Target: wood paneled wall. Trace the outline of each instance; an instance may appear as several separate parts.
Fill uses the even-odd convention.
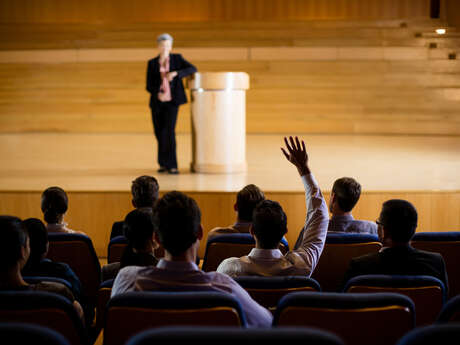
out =
[[[290,21],[318,19],[387,19],[410,18],[428,18],[430,11],[430,0],[166,0],[37,0],[1,0],[0,5],[0,23],[123,23],[167,22],[240,21],[267,20],[286,20]]]
[[[419,218],[418,231],[460,231],[460,191],[443,192],[415,191],[413,192],[364,192],[353,213],[356,218],[360,219],[373,220],[377,219],[383,202],[387,200],[396,198],[410,200],[418,210]],[[99,257],[106,257],[111,226],[114,221],[121,220],[132,209],[129,192],[69,192],[69,211],[65,218],[71,228],[84,231],[91,237]],[[235,220],[233,206],[235,199],[235,193],[219,192],[186,192],[196,200],[202,210],[202,222],[205,233],[217,226],[224,226],[232,224]],[[305,220],[305,202],[303,192],[266,192],[267,198],[278,201],[286,212],[288,220],[288,230],[287,238],[290,245],[294,244]],[[7,214],[14,215],[24,218],[32,217],[43,218],[40,209],[40,192],[0,192],[0,214]],[[204,257],[206,235],[200,247],[200,256]],[[329,200],[329,193],[325,192],[325,199]]]

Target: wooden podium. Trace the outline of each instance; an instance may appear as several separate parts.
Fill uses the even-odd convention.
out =
[[[241,72],[205,72],[194,74],[193,78],[188,81],[188,86],[191,92],[192,134],[192,156],[191,171],[201,173],[236,173],[246,171],[246,111],[246,91],[249,87],[249,77],[247,73]]]

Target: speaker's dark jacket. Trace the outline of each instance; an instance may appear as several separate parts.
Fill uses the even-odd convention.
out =
[[[353,277],[360,275],[378,274],[393,275],[429,275],[439,279],[445,284],[446,290],[448,287],[448,279],[445,267],[445,263],[441,254],[416,249],[411,246],[403,246],[401,247],[392,247],[386,248],[377,253],[369,254],[352,259],[344,278],[344,284]]]
[[[170,82],[171,94],[173,103],[178,106],[187,102],[187,99],[182,81],[181,79],[198,71],[196,67],[192,64],[184,59],[181,54],[170,54],[170,72],[177,71],[178,75]],[[148,61],[146,88],[151,95],[149,105],[153,110],[159,102],[157,95],[159,91],[161,83],[161,77],[159,69],[159,56],[158,56]]]

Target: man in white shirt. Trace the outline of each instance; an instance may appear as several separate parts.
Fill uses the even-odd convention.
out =
[[[252,275],[268,276],[291,275],[300,275],[311,276],[318,262],[324,246],[328,227],[328,210],[325,200],[315,179],[308,166],[308,155],[305,147],[305,143],[297,138],[290,137],[289,141],[285,138],[286,147],[288,151],[282,150],[286,157],[297,169],[304,185],[307,211],[305,224],[293,250],[283,255],[278,248],[280,240],[287,232],[287,218],[281,206],[276,202],[268,200],[263,201],[254,209],[253,222],[250,232],[254,237],[256,245],[248,255],[240,258],[228,258],[219,265],[217,272],[224,273],[232,277]]]
[[[204,272],[195,264],[198,247],[203,235],[201,223],[201,213],[196,201],[182,193],[174,191],[165,194],[158,202],[154,211],[154,222],[156,226],[155,240],[163,245],[165,252],[164,258],[160,260],[156,267],[152,266],[146,267],[129,266],[124,268],[118,273],[113,286],[111,296],[130,291],[168,291],[172,292],[189,291],[215,291],[229,293],[238,299],[241,305],[249,327],[270,327],[272,323],[272,313],[253,300],[250,296],[240,285],[227,275],[215,272]]]

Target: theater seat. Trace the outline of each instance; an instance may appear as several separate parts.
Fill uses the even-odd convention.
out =
[[[360,345],[383,345],[393,344],[403,335],[415,326],[415,311],[413,302],[406,296],[394,293],[341,293],[319,292],[294,292],[283,297],[280,301],[274,315],[273,326],[303,326],[320,328],[334,333],[341,337],[347,344]]]
[[[416,322],[417,326],[428,325],[434,322],[442,308],[446,299],[446,291],[443,282],[436,278],[431,276],[382,275],[364,275],[355,277],[349,280],[344,288],[345,292],[359,293],[388,292],[401,293],[411,298],[415,305],[416,317]]]
[[[128,243],[127,237],[123,236],[116,236],[110,240],[108,247],[107,260],[108,264],[114,263],[116,262],[120,262],[124,251]],[[164,257],[164,249],[160,246],[159,248],[155,249],[154,253],[155,257],[160,258]]]
[[[278,344],[282,343],[297,344],[320,345],[344,345],[344,342],[337,336],[329,332],[311,328],[301,327],[292,328],[290,327],[281,327],[270,329],[244,329],[233,327],[186,327],[165,327],[141,332],[137,335],[131,338],[126,345],[148,345],[155,344],[159,345],[182,344],[194,345],[227,343],[232,344],[266,344],[273,343]]]
[[[318,282],[311,278],[304,276],[276,276],[272,277],[250,276],[242,276],[234,278],[251,296],[251,297],[260,304],[274,312],[279,301],[283,296],[291,292],[308,291],[321,291],[321,288]]]
[[[442,255],[445,262],[448,279],[448,285],[449,296],[452,297],[460,294],[460,265],[457,264],[460,262],[460,232],[416,232],[412,238],[411,245],[417,249],[422,250],[439,253]]]
[[[65,286],[71,291],[72,291],[72,287],[70,283],[66,280],[61,278],[54,277],[40,276],[23,276],[24,281],[28,283],[29,284],[36,284],[42,282],[50,282],[59,283]]]
[[[455,322],[460,323],[460,295],[453,297],[452,297],[443,307],[438,316],[437,321],[437,322],[442,323]]]
[[[353,233],[348,233],[332,232],[327,234],[325,246],[318,263],[311,277],[319,282],[323,291],[334,292],[342,290],[343,279],[346,271],[352,258],[361,256],[366,254],[378,252],[382,246],[378,239],[377,235]]]
[[[234,234],[229,234],[217,235],[211,238],[207,243],[202,268],[205,272],[215,271],[221,262],[225,259],[231,257],[239,257],[247,255],[255,246],[255,241],[251,234],[245,233],[236,233]],[[279,248],[283,254],[287,253],[289,250],[289,246],[286,240],[283,238],[280,244]]]
[[[448,325],[432,325],[418,328],[413,330],[409,332],[405,335],[398,341],[396,345],[431,345],[435,344],[450,345],[456,345],[459,343],[460,335],[460,324],[450,324]]]
[[[81,320],[71,302],[62,296],[52,293],[37,291],[15,291],[0,291],[0,323],[7,322],[20,322],[29,323],[50,328],[61,334],[73,345],[88,344],[88,335]]]
[[[67,339],[61,334],[50,328],[27,323],[4,322],[6,323],[0,323],[1,345],[16,345],[20,344],[41,345],[70,345]]]
[[[227,293],[209,292],[130,292],[117,295],[110,299],[106,309],[106,315],[104,331],[104,345],[122,345],[133,335],[144,330],[155,327],[178,325],[230,326],[246,326],[246,320],[239,302],[232,296]]]
[[[113,285],[114,279],[110,279],[102,282],[98,292],[96,308],[96,328],[99,330],[104,327],[105,319],[105,313],[108,301],[110,300],[111,293]]]

